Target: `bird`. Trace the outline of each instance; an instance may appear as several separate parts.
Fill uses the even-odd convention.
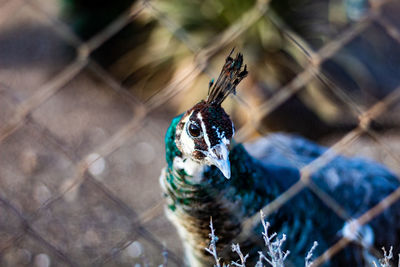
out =
[[[165,136],[166,166],[161,170],[160,180],[166,215],[175,227],[183,245],[185,260],[188,266],[213,266],[213,259],[205,249],[209,243],[209,225],[211,217],[218,238],[217,249],[221,258],[227,263],[238,259],[230,249],[233,241],[239,236],[243,237],[240,244],[243,254],[250,254],[247,263],[255,263],[258,256],[257,251],[262,251],[264,247],[261,235],[261,223],[254,226],[250,231],[244,232],[243,222],[256,215],[260,210],[287,190],[301,178],[300,169],[322,155],[329,149],[297,135],[282,133],[272,133],[251,143],[239,143],[234,141],[235,127],[233,122],[222,106],[223,101],[231,94],[235,93],[237,85],[247,76],[248,72],[241,53],[234,54],[233,50],[226,59],[218,79],[210,81],[207,98],[197,103],[185,112],[173,118]],[[271,224],[271,230],[281,235],[286,234],[285,249],[290,251],[284,266],[304,266],[304,258],[315,240],[319,244],[314,253],[320,255],[342,237],[346,237],[351,243],[335,256],[325,262],[323,266],[369,266],[372,253],[384,247],[394,246],[394,256],[400,251],[400,201],[396,202],[369,223],[358,227],[358,232],[351,231],[352,221],[341,217],[330,208],[311,190],[306,187],[279,208],[264,218]],[[378,203],[400,186],[400,182],[396,175],[379,163],[359,157],[348,157],[336,154],[333,159],[310,175],[310,181],[344,208],[350,218],[356,218]]]

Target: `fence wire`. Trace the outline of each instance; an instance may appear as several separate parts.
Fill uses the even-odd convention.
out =
[[[19,194],[13,195],[13,188],[3,188],[0,192],[0,209],[8,218],[0,243],[0,258],[4,258],[22,243],[33,250],[40,248],[55,263],[68,266],[113,266],[113,261],[128,250],[131,256],[139,257],[136,240],[141,240],[160,253],[167,250],[169,263],[183,267],[182,256],[154,232],[154,222],[163,216],[163,203],[159,198],[150,206],[139,210],[125,198],[107,181],[97,178],[95,169],[102,162],[112,161],[114,154],[123,150],[145,128],[156,132],[159,128],[156,122],[148,120],[149,116],[177,95],[188,92],[196,79],[203,75],[210,77],[217,73],[211,63],[212,59],[237,41],[251,27],[265,16],[269,16],[270,1],[259,1],[251,8],[205,46],[199,45],[195,38],[166,13],[159,10],[157,1],[139,1],[86,42],[78,37],[65,22],[47,11],[39,1],[13,0],[0,5],[0,27],[12,19],[19,9],[27,8],[52,28],[67,46],[73,46],[75,56],[70,62],[22,101],[15,101],[11,114],[1,121],[0,136],[0,145],[32,135],[38,134],[47,141],[47,149],[56,151],[54,155],[66,158],[67,170],[58,175],[68,175],[61,181],[54,181],[53,192],[47,192],[52,185],[47,184],[38,191],[48,196],[33,209],[26,209],[18,200]],[[384,198],[381,202],[356,218],[346,213],[345,209],[310,180],[310,175],[327,164],[339,153],[344,152],[364,135],[373,139],[378,150],[384,151],[400,166],[400,157],[380,135],[370,127],[372,123],[400,102],[400,85],[389,94],[367,109],[352,99],[341,85],[324,73],[321,66],[374,23],[380,25],[384,32],[400,44],[400,30],[382,13],[382,8],[396,1],[371,1],[371,7],[360,20],[349,25],[338,35],[315,51],[305,43],[299,44],[299,38],[282,21],[271,19],[285,38],[294,44],[306,59],[300,72],[288,83],[277,90],[257,108],[252,105],[240,94],[232,98],[235,104],[251,110],[249,118],[238,131],[238,140],[246,140],[257,132],[261,119],[270,114],[312,81],[317,79],[326,84],[330,91],[351,109],[358,118],[358,126],[349,131],[320,157],[301,168],[301,179],[289,189],[263,208],[264,214],[271,214],[305,188],[310,189],[343,220],[350,221],[355,225],[363,225],[368,223],[400,198],[400,188]],[[164,87],[156,89],[154,94],[145,100],[139,98],[128,90],[112,75],[92,58],[95,51],[119,33],[130,23],[146,12],[191,52],[192,58],[184,68],[179,70]],[[88,151],[77,151],[44,124],[42,117],[35,113],[66,89],[79,75],[88,71],[117,99],[122,99],[128,108],[117,127],[110,130],[100,142],[95,142]],[[105,221],[117,224],[101,224],[102,216],[87,221],[102,234],[87,229],[83,232],[71,233],[72,238],[83,238],[88,245],[74,249],[67,245],[69,237],[65,235],[58,241],[57,228],[53,229],[52,224],[59,224],[66,233],[78,230],[65,221],[81,220],[83,215],[76,214],[89,211],[82,206],[97,205],[98,197],[107,209],[116,209],[119,215]],[[321,265],[347,246],[350,241],[344,237],[315,260],[315,266]],[[62,207],[70,205],[78,191],[87,196],[97,195],[86,204],[80,203],[82,209],[74,207],[72,213],[64,212]],[[255,217],[243,222],[244,229],[250,229],[259,220]],[[19,88],[8,85],[0,80],[2,90],[18,92]],[[20,257],[31,259],[32,255],[25,250],[19,249]],[[34,167],[38,158],[28,156]],[[81,261],[86,255],[90,255],[89,260]],[[75,250],[81,250],[88,254],[83,254]],[[77,217],[66,218],[72,214]],[[112,240],[103,242],[102,238]],[[7,156],[2,153],[2,160]],[[26,127],[34,129],[28,131]]]

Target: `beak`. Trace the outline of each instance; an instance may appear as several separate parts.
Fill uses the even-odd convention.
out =
[[[218,168],[220,169],[220,170],[227,179],[230,179],[231,175],[231,171],[229,159],[229,152],[228,147],[224,144],[218,144],[211,149],[211,152],[209,156],[209,159],[212,165],[214,165]]]

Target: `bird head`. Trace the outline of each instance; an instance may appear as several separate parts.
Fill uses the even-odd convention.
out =
[[[229,179],[231,175],[231,171],[229,159],[229,147],[231,140],[234,135],[234,126],[229,116],[221,106],[222,103],[230,93],[235,93],[235,89],[242,79],[247,76],[247,69],[245,64],[243,68],[243,57],[239,52],[234,59],[231,57],[233,49],[226,61],[216,82],[211,81],[209,87],[208,95],[207,99],[198,103],[184,114],[176,127],[175,142],[177,147],[185,158],[189,158],[198,163],[208,165],[213,165],[220,169],[224,176]]]

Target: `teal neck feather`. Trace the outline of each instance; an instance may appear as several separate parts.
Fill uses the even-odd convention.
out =
[[[172,168],[174,158],[177,156],[182,156],[182,154],[178,149],[175,143],[175,137],[176,127],[183,115],[182,113],[181,115],[179,115],[173,119],[171,124],[167,131],[165,138],[166,150],[166,159],[168,166],[168,168]]]

